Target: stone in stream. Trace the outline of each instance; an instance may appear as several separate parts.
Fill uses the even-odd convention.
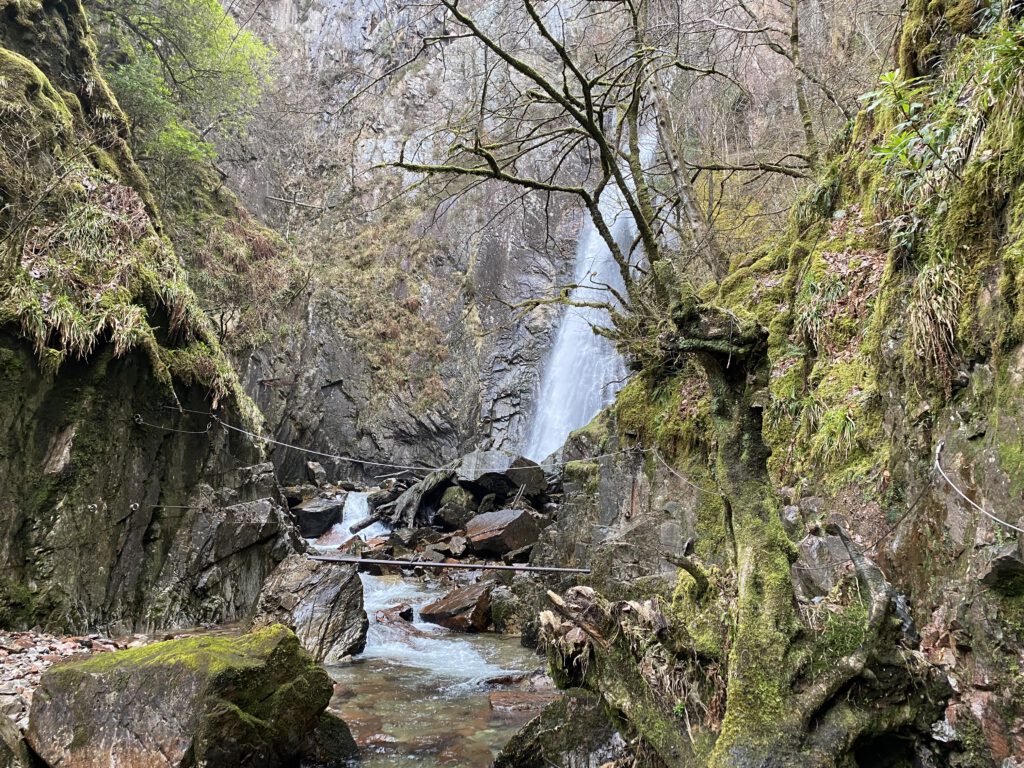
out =
[[[420,609],[420,616],[423,620],[458,631],[467,632],[485,631],[491,622],[490,603],[491,584],[478,584],[468,587],[458,588],[450,592],[440,599]]]
[[[485,493],[494,493],[501,497],[515,495],[522,487],[525,497],[532,497],[544,493],[547,483],[543,469],[533,461],[514,454],[498,450],[474,451],[462,457],[456,469],[456,480],[461,484],[480,488]]]
[[[303,646],[316,661],[332,664],[363,650],[369,623],[364,610],[362,585],[354,566],[346,566],[311,560],[304,554],[292,554],[280,564],[264,585],[253,626],[257,628],[279,623],[288,626],[295,632]]]
[[[479,503],[470,491],[456,485],[446,489],[440,500],[441,505],[436,515],[435,522],[448,529],[461,529],[478,511]]]
[[[377,611],[375,615],[375,620],[379,623],[393,623],[399,621],[411,622],[414,617],[414,612],[412,606],[407,603],[400,603],[400,604],[384,609]]]
[[[341,493],[337,496],[328,498],[320,497],[300,504],[292,509],[297,521],[300,535],[304,538],[318,538],[326,532],[336,523],[341,521],[344,508],[346,495]]]
[[[617,763],[620,758],[625,765],[629,749],[606,715],[599,696],[576,689],[545,707],[543,711],[515,734],[502,749],[494,761],[493,768],[544,768],[548,766],[594,766]]]
[[[535,710],[540,711],[549,704],[561,697],[560,693],[556,691],[532,691],[509,690],[505,691],[493,691],[488,696],[490,706],[493,710],[503,712],[519,712]]]
[[[348,768],[357,762],[359,749],[347,724],[338,717],[326,711],[320,717],[314,730],[308,734],[303,744],[301,768]]]
[[[476,516],[466,525],[466,538],[469,546],[473,551],[502,555],[535,544],[540,534],[540,527],[529,510],[513,509],[505,509]]]
[[[47,670],[34,697],[26,739],[33,750],[52,768],[93,768],[100,765],[122,768],[176,768],[181,765],[274,767],[298,763],[307,735],[314,731],[334,689],[326,672],[303,651],[295,634],[280,624],[241,636],[209,635],[177,639],[57,665]]]

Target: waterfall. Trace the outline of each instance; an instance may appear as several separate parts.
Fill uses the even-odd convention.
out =
[[[608,314],[599,308],[566,306],[554,342],[542,372],[539,393],[523,454],[529,458],[540,462],[559,449],[571,432],[588,424],[601,409],[611,403],[626,378],[626,369],[621,356],[607,338],[594,333],[593,328],[609,326]],[[613,302],[612,295],[601,286],[610,285],[620,292],[625,290],[619,267],[588,213],[577,244],[574,269],[574,284],[581,286],[572,292],[571,298],[580,302]],[[636,232],[635,222],[618,187],[613,185],[606,189],[599,203],[599,209],[621,249],[628,253]],[[640,138],[642,166],[649,165],[655,146],[654,132],[646,132]]]

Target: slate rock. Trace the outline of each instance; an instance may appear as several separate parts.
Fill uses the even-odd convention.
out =
[[[540,527],[528,510],[505,509],[476,516],[466,525],[466,536],[469,547],[474,551],[502,555],[535,544],[540,534]]]
[[[308,479],[318,487],[323,487],[327,482],[327,474],[325,469],[320,463],[313,461],[308,461],[306,465]]]
[[[479,488],[485,493],[494,493],[501,497],[505,497],[518,493],[521,487],[525,496],[532,497],[543,493],[547,487],[547,481],[542,468],[531,460],[505,451],[495,450],[473,452],[462,457],[456,469],[456,480],[462,485],[469,485]]]
[[[304,648],[316,661],[331,664],[361,651],[365,646],[368,621],[364,610],[362,585],[355,567],[310,560],[305,554],[294,554],[285,559],[275,570],[264,585],[253,626],[259,628],[274,624],[284,624],[295,632]]]
[[[300,535],[304,538],[317,538],[325,533],[335,524],[341,521],[345,503],[345,495],[341,493],[340,498],[334,497],[329,498],[319,497],[303,503],[293,509],[298,525]]]
[[[980,577],[982,583],[993,588],[993,590],[1007,596],[1016,596],[1024,594],[1024,556],[1021,545],[1017,543],[1008,543],[995,548],[992,554],[992,558]]]
[[[458,588],[450,592],[439,600],[421,608],[419,613],[422,620],[462,632],[479,632],[487,629],[491,622],[490,599],[492,584],[478,584],[468,587]]]
[[[0,714],[0,768],[28,768],[32,766],[26,745],[17,727],[6,715]]]
[[[839,580],[852,566],[849,553],[841,538],[835,535],[822,536],[809,534],[797,544],[798,560],[792,567],[794,585],[798,596],[808,600],[818,596],[827,595]]]

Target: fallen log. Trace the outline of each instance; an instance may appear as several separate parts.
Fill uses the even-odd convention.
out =
[[[351,534],[357,534],[363,530],[380,521],[385,516],[383,512],[376,512],[364,520],[350,526],[349,530]]]

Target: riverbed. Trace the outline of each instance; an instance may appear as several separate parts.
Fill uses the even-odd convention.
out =
[[[538,713],[534,710],[510,712],[492,708],[490,698],[494,692],[515,687],[517,679],[543,669],[543,660],[534,652],[521,646],[517,637],[489,634],[461,634],[421,621],[417,610],[443,595],[447,587],[439,581],[395,576],[362,575],[364,602],[370,621],[366,649],[349,663],[327,668],[336,684],[331,706],[349,725],[362,753],[362,765],[371,768],[394,766],[484,768],[517,729]],[[375,621],[376,612],[408,602],[416,611],[410,628]],[[365,494],[351,493],[346,503],[344,518],[339,527],[343,530],[366,517]],[[362,533],[365,539],[384,533],[375,524]]]

